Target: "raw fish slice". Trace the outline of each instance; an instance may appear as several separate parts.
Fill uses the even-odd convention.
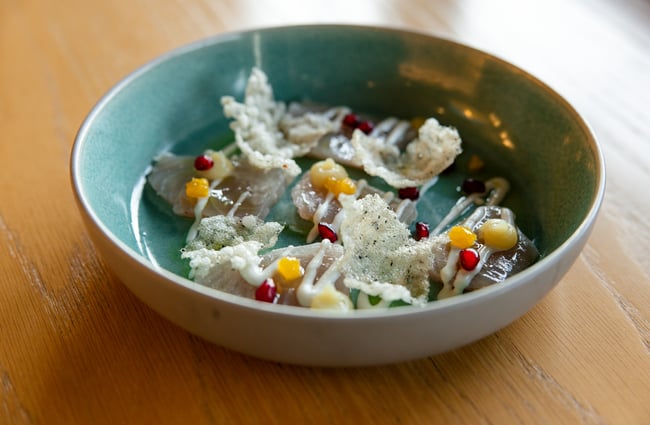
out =
[[[351,142],[353,132],[352,128],[342,125],[338,131],[326,134],[320,138],[317,145],[312,148],[308,156],[319,159],[333,158],[338,163],[360,169],[363,168],[363,161],[355,155],[355,150]],[[378,140],[383,144],[394,146],[400,151],[404,150],[409,142],[413,141],[417,136],[417,129],[413,127],[412,123],[408,121],[398,119],[394,117],[388,117],[379,122],[374,128],[369,136]],[[371,120],[371,118],[360,116],[360,120]]]
[[[339,133],[329,133],[320,138],[317,145],[309,152],[308,156],[318,159],[324,159],[331,158],[338,163],[348,166],[358,168],[362,168],[361,163],[355,160],[355,156],[354,149],[350,143],[350,139],[343,134]]]
[[[480,270],[472,279],[464,291],[464,293],[498,283],[530,266],[539,256],[538,250],[532,242],[521,230],[517,228],[518,241],[513,248],[503,251],[497,251],[492,253]],[[499,218],[506,214],[513,214],[508,208],[497,206],[483,206],[477,208],[467,219],[459,224],[468,225],[476,233],[483,223],[490,219]],[[437,247],[434,251],[434,266],[431,273],[431,279],[436,282],[442,282],[441,272],[447,263],[450,251],[448,243]],[[481,247],[481,242],[477,241],[477,248]]]
[[[497,283],[502,282],[507,278],[525,269],[535,262],[538,256],[537,250],[531,241],[519,230],[519,237],[520,241],[515,248],[508,251],[498,252],[492,255],[479,274],[472,281],[466,290],[470,291],[478,289]]]
[[[196,175],[193,164],[195,158],[188,156],[178,156],[167,153],[158,156],[155,160],[155,164],[147,176],[147,180],[156,193],[166,201],[172,205],[174,213],[178,215],[194,216],[193,207],[190,203],[189,199],[185,196],[185,185],[189,180]]]
[[[436,119],[428,118],[418,131],[418,137],[407,144],[403,152],[395,145],[357,130],[352,135],[351,143],[355,152],[355,161],[360,162],[365,172],[371,175],[381,177],[390,185],[396,188],[403,188],[423,185],[430,181],[451,165],[462,151],[460,137],[456,129],[440,125]]]
[[[271,251],[262,257],[261,265],[267,266],[282,257],[293,257],[298,259],[302,267],[306,269],[311,261],[321,248],[321,243],[313,243],[305,245],[297,246],[293,247],[281,248]],[[325,250],[322,262],[317,268],[315,282],[318,286],[319,279],[339,258],[343,256],[344,250],[342,246],[338,244],[328,244]],[[297,288],[289,288],[280,293],[278,304],[294,305],[296,306],[300,305],[297,298]],[[336,290],[346,295],[349,295],[349,290],[343,283],[343,276],[339,276],[334,282]]]
[[[311,221],[316,211],[324,202],[327,196],[327,190],[316,190],[311,182],[309,173],[305,173],[292,189],[291,196],[294,204],[300,217],[307,221]],[[332,223],[336,215],[341,209],[341,205],[336,198],[332,200],[323,211],[322,222]]]
[[[293,188],[291,193],[293,201],[301,218],[310,221],[312,220],[316,211],[326,200],[328,193],[326,190],[314,188],[310,178],[309,172],[306,172]],[[417,215],[416,206],[415,201],[398,199],[392,192],[384,192],[366,184],[360,193],[359,199],[372,194],[377,194],[386,200],[389,206],[395,211],[400,211],[399,219],[407,225],[414,221]],[[333,223],[337,214],[341,211],[341,203],[334,197],[329,203],[322,216],[320,222]]]
[[[285,190],[289,182],[286,174],[280,169],[261,170],[253,166],[245,159],[233,160],[234,171],[212,190],[210,198],[203,211],[202,216],[227,215],[244,192],[249,192],[235,212],[235,216],[255,215],[263,220]],[[175,214],[194,218],[194,202],[185,195],[185,184],[197,175],[193,165],[194,158],[189,156],[177,156],[170,154],[163,154],[157,158],[157,162],[147,177],[148,181],[156,193],[172,205]]]
[[[326,108],[320,106],[294,102],[289,105],[287,112],[278,123],[278,127],[283,133],[287,140],[293,144],[305,147],[300,154],[306,155],[324,136],[342,131],[342,121],[346,114],[350,112],[349,108],[344,106],[330,107]]]
[[[283,257],[293,257],[298,259],[303,268],[307,268],[308,264],[321,249],[321,243],[275,249],[260,257],[254,257],[262,245],[256,242],[245,242],[237,246],[225,248],[219,251],[204,248],[182,253],[184,258],[190,259],[191,272],[190,277],[198,283],[213,288],[235,295],[254,299],[256,286],[247,282],[242,276],[240,272],[233,267],[233,261],[240,261],[243,257],[248,261],[253,261],[262,269],[272,266],[274,262]],[[329,244],[325,249],[323,259],[317,269],[316,278],[316,285],[321,276],[343,255],[343,247],[335,244]],[[285,287],[280,293],[277,303],[289,305],[300,306],[296,294],[297,289],[293,287]],[[342,277],[338,277],[334,284],[337,290],[346,295],[350,292],[343,283]],[[283,285],[279,281],[278,286]]]
[[[207,276],[193,279],[196,283],[231,294],[251,299],[255,299],[255,292],[257,288],[249,284],[243,279],[238,271],[233,269],[228,261],[215,265]]]

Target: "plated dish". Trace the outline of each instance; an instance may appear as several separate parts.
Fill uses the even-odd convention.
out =
[[[517,227],[513,210],[499,205],[508,194],[511,185],[505,177],[492,177],[485,181],[468,176],[459,187],[459,199],[442,220],[433,224],[418,216],[417,202],[434,189],[442,173],[453,168],[463,146],[458,130],[440,124],[436,118],[415,117],[408,120],[388,117],[377,120],[358,114],[345,106],[325,106],[296,101],[289,104],[275,100],[270,82],[262,69],[252,68],[241,102],[230,96],[222,96],[223,114],[232,120],[233,142],[221,148],[208,149],[193,157],[165,152],[157,157],[146,181],[177,215],[193,220],[178,255],[190,263],[189,278],[209,287],[263,302],[337,311],[404,306],[418,306],[501,282],[532,264],[539,255],[534,243]],[[475,154],[467,175],[485,174],[483,161]],[[303,239],[301,244],[277,246],[282,231],[287,239]],[[296,161],[299,157],[309,161],[309,169],[303,169]],[[352,179],[347,169],[357,170],[363,177]],[[282,199],[290,191],[291,204]],[[376,176],[376,187],[367,180]],[[273,220],[265,221],[273,209]]]
[[[143,66],[114,87],[91,112],[78,133],[71,159],[72,186],[86,227],[103,260],[135,295],[169,320],[203,338],[240,352],[270,360],[309,365],[344,366],[382,364],[428,356],[464,345],[499,330],[526,312],[558,283],[585,244],[602,200],[605,175],[601,153],[589,126],[562,97],[528,73],[487,53],[441,38],[395,29],[357,26],[309,25],[263,29],[225,34],[179,48]],[[461,152],[452,147],[452,169],[445,154],[433,161],[431,147],[409,159],[401,148],[386,154],[380,144],[359,159],[342,143],[339,150],[320,142],[302,153],[303,146],[281,145],[265,153],[248,135],[237,144],[237,134],[247,132],[241,109],[254,68],[263,72],[272,86],[273,102],[282,102],[298,122],[309,108],[334,108],[329,134],[346,133],[363,146],[376,145],[365,121],[378,124],[390,117],[409,123],[403,138],[414,141],[424,131],[458,133]],[[483,246],[493,246],[482,224],[495,218],[517,242],[530,241],[536,255],[525,267],[491,285],[461,276],[486,257]],[[185,176],[174,183],[187,202],[166,201],[165,191],[150,181],[167,164],[173,171],[180,156]],[[417,258],[419,252],[427,266],[413,269],[413,280],[402,280],[414,262],[391,268],[385,258]],[[464,211],[459,218],[444,219],[462,198],[493,204]],[[300,291],[277,275],[281,259],[299,283],[310,282]],[[247,267],[232,252],[251,247],[250,282],[245,278]],[[232,177],[255,180],[226,193],[223,186]],[[450,230],[463,223],[459,239],[469,238],[453,248]],[[255,294],[270,276],[276,286],[258,299]],[[363,213],[377,210],[384,223],[365,221]],[[266,171],[249,173],[246,167],[259,167],[260,163],[271,164]],[[489,199],[501,187],[508,187],[506,197]],[[368,227],[378,226],[377,238],[369,239]],[[377,239],[382,250],[365,249]],[[332,285],[317,286],[324,274]],[[373,193],[355,196],[360,186]],[[216,284],[201,279],[216,274]],[[381,236],[398,235],[396,243]],[[313,269],[316,277],[304,280]],[[298,252],[285,252],[292,245]]]

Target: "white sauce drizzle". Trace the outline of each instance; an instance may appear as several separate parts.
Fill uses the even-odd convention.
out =
[[[386,143],[393,145],[397,143],[401,138],[403,138],[406,133],[410,127],[410,123],[405,121],[401,121],[391,130],[386,139]]]
[[[224,147],[221,151],[226,157],[230,156],[232,154],[236,151],[238,147],[236,143],[237,142],[232,142]]]
[[[341,209],[335,216],[332,223],[331,224],[334,231],[338,233],[341,224],[345,217],[345,211],[342,207]]]
[[[395,211],[397,217],[401,222],[403,214],[406,208],[410,205],[412,201],[408,199],[403,199],[398,205],[397,209]]]
[[[412,125],[407,121],[398,119],[394,117],[390,117],[383,120],[376,125],[368,136],[378,138],[384,135],[385,139],[384,141],[386,145],[394,145],[403,138]]]
[[[452,222],[458,218],[471,204],[482,205],[498,205],[509,191],[510,185],[506,179],[499,177],[495,177],[485,182],[486,191],[482,193],[474,193],[465,197],[461,197],[458,201],[445,217],[438,224],[430,234],[437,235]],[[487,194],[487,200],[482,198]]]
[[[321,242],[320,250],[317,253],[310,261],[302,280],[297,289],[296,295],[299,303],[304,307],[319,308],[325,308],[339,310],[349,310],[353,307],[348,295],[336,290],[335,283],[341,274],[338,268],[339,258],[330,265],[316,282],[315,281],[317,270],[322,265],[326,250],[330,247],[331,242],[326,239]],[[326,294],[328,292],[331,294],[325,296],[330,300],[325,306],[315,307],[314,302],[315,298],[322,294]]]
[[[341,123],[346,114],[350,113],[350,109],[346,107],[335,107],[327,110],[324,114],[325,117],[335,123]]]
[[[265,268],[261,268],[258,264],[239,258],[234,258],[230,260],[233,268],[237,269],[244,280],[255,287],[259,287],[265,280],[269,278],[277,271],[279,259],[275,261]]]
[[[198,232],[198,228],[205,208],[206,207],[210,197],[210,193],[208,196],[197,199],[196,204],[194,208],[194,221],[187,234],[186,239],[186,243],[188,243],[196,238]],[[210,192],[216,188],[222,181],[222,179],[216,179],[211,182],[209,189]]]
[[[307,242],[309,243],[313,242],[318,234],[318,225],[321,221],[324,214],[327,210],[331,201],[334,199],[334,195],[332,192],[328,192],[326,197],[324,201],[320,204],[312,217],[313,225],[310,231],[307,236]]]
[[[456,273],[457,269],[457,264],[459,256],[460,249],[453,247],[451,247],[449,252],[447,261],[445,265],[441,270],[441,278],[446,289],[447,285],[453,278]],[[440,294],[438,297],[440,298]]]
[[[384,201],[389,204],[393,199],[394,199],[395,195],[393,192],[387,191],[381,196]]]
[[[318,284],[315,284],[316,273],[323,261],[326,249],[328,248],[331,242],[325,238],[321,243],[320,249],[318,251],[310,261],[306,269],[301,282],[298,287],[296,294],[299,303],[303,306],[310,307],[314,298],[318,292],[317,288],[321,286],[323,282],[321,284],[322,278],[319,280]],[[330,270],[331,266],[327,269]]]
[[[434,185],[438,182],[438,176],[436,176],[431,179],[421,186],[420,191],[420,200],[428,190]]]
[[[277,272],[280,259],[286,257],[291,257],[293,246],[288,246],[284,256],[277,259],[264,268],[259,265],[260,256],[242,257],[233,257],[231,260],[231,264],[233,268],[239,271],[241,276],[246,282],[255,287],[259,287],[265,280],[273,276]]]
[[[390,117],[383,120],[376,125],[375,126],[369,135],[370,136],[375,138],[382,134],[387,132],[397,124],[398,118]]]
[[[236,212],[238,209],[242,204],[251,194],[247,189],[246,191],[242,192],[242,193],[226,215],[228,217],[233,217]]]

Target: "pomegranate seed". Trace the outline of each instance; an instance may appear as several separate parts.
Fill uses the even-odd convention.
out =
[[[479,254],[477,250],[472,248],[468,248],[461,250],[459,254],[460,264],[462,268],[468,271],[474,270],[478,264],[480,259]]]
[[[419,241],[419,240],[428,238],[430,234],[429,225],[426,223],[422,222],[418,222],[416,223],[415,232],[415,239]]]
[[[357,115],[351,113],[346,115],[345,115],[343,119],[343,124],[350,127],[355,128],[359,125],[359,119]]]
[[[370,134],[374,128],[374,124],[370,121],[363,121],[358,124],[357,128],[366,134]]]
[[[319,223],[318,225],[318,229],[319,233],[323,240],[324,239],[328,239],[331,243],[337,242],[338,238],[337,234],[331,225],[326,223]]]
[[[417,200],[419,197],[419,189],[416,187],[408,187],[404,188],[400,188],[398,191],[398,195],[400,199],[404,199]]]
[[[213,159],[210,156],[206,155],[200,155],[195,158],[194,165],[195,169],[199,171],[205,171],[210,169],[213,167],[214,163]]]
[[[472,178],[468,178],[463,181],[461,186],[461,190],[466,194],[479,193],[483,193],[487,190],[484,181],[478,180]]]
[[[255,290],[255,300],[272,303],[276,302],[277,289],[276,285],[272,279],[267,279]]]

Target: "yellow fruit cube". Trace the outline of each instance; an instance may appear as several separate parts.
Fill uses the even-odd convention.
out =
[[[189,198],[195,198],[195,199],[207,197],[209,194],[209,181],[205,178],[192,178],[192,180],[186,183],[186,196]]]
[[[350,195],[355,193],[357,189],[356,185],[353,180],[347,177],[338,182],[337,187],[338,192],[337,195],[341,193],[347,194]]]
[[[304,275],[304,270],[300,264],[299,260],[294,257],[282,257],[278,262],[277,267],[277,271],[280,276],[284,279],[288,281],[300,278]]]
[[[356,193],[356,185],[353,180],[347,177],[340,179],[330,177],[325,180],[324,185],[325,189],[331,192],[337,196],[342,193],[350,195]]]
[[[451,245],[456,248],[463,249],[469,248],[476,242],[477,236],[472,230],[467,227],[463,226],[453,226],[448,233],[450,240]]]

